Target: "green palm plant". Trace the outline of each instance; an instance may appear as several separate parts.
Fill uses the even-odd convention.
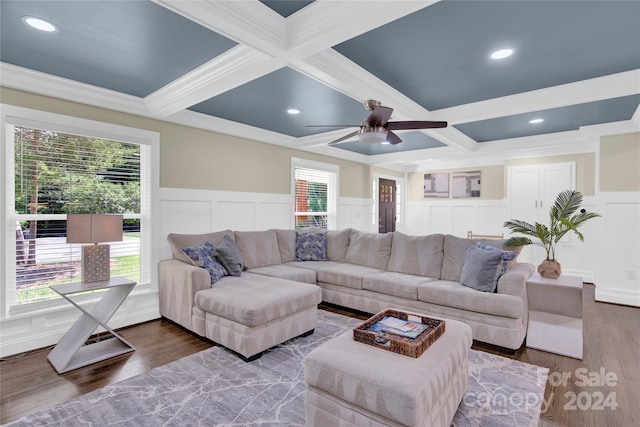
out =
[[[572,190],[565,190],[558,195],[549,213],[550,221],[549,226],[544,225],[537,222],[533,225],[521,220],[509,220],[505,222],[503,226],[511,230],[511,233],[518,233],[537,238],[542,243],[546,253],[546,260],[555,261],[555,252],[556,246],[560,239],[572,230],[581,242],[584,241],[584,235],[577,229],[587,220],[602,216],[593,212],[588,212],[584,209],[579,209],[583,201],[583,196],[580,192]],[[532,244],[533,242],[530,238],[522,236],[517,236],[509,238],[505,244],[506,246],[517,247]]]

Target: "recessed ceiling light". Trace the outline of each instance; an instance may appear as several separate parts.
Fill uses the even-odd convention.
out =
[[[532,124],[536,124],[544,122],[544,119],[542,118],[537,118],[530,120],[529,123]]]
[[[502,59],[506,58],[510,56],[514,53],[513,49],[506,48],[508,49],[504,49],[498,50],[493,52],[490,56],[493,59]]]
[[[35,29],[46,32],[57,32],[58,28],[53,24],[43,19],[31,16],[23,16],[22,21],[26,24]]]
[[[390,145],[390,142],[386,141],[384,141],[380,144],[385,145]]]
[[[292,108],[290,109],[288,109],[287,112],[288,114],[297,115],[295,114],[300,114],[300,110]]]

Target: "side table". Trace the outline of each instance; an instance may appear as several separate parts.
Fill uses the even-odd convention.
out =
[[[87,283],[74,283],[51,286],[51,289],[59,294],[82,312],[82,314],[60,340],[48,355],[48,360],[58,373],[62,373],[136,350],[124,338],[110,328],[107,323],[135,286],[136,282],[123,277],[113,277],[106,281]],[[90,313],[75,302],[69,296],[74,294],[101,289],[108,289]],[[87,340],[99,325],[112,334],[114,338],[85,345]]]
[[[533,348],[579,359],[583,359],[583,337],[582,298],[583,282],[581,277],[562,275],[557,279],[548,279],[541,277],[538,273],[534,273],[527,281],[527,292],[529,307],[529,319],[526,343],[527,347]]]

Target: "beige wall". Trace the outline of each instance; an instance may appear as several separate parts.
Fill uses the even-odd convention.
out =
[[[408,199],[414,201],[425,200],[423,192],[424,173],[429,173],[467,171],[476,170],[481,170],[481,195],[479,199],[492,200],[499,200],[504,198],[506,193],[506,185],[507,167],[514,166],[530,165],[565,162],[576,162],[576,189],[586,196],[595,196],[595,190],[596,168],[595,163],[595,153],[584,153],[580,154],[529,158],[506,160],[504,166],[471,167],[462,169],[432,170],[416,172],[409,174],[408,185]],[[639,166],[636,160],[636,172]]]
[[[449,173],[449,191],[450,189],[449,199],[453,198],[451,192],[451,180],[453,172],[475,171],[478,170],[481,172],[481,184],[480,197],[473,200],[499,200],[504,198],[505,185],[504,182],[504,166],[484,166],[480,167],[472,167],[456,169],[440,170],[430,170],[410,173],[408,179],[408,200],[413,201],[422,201],[426,200],[424,196],[424,173]]]
[[[340,167],[339,196],[344,197],[371,198],[371,166],[310,153],[166,122],[62,100],[7,88],[0,88],[1,103],[61,114],[158,132],[160,136],[160,187],[285,194],[290,194],[290,158],[295,157],[334,164]],[[394,173],[381,169],[387,173]]]
[[[633,133],[629,134],[602,137],[600,147],[600,191],[606,192],[629,191],[640,191],[640,133]]]

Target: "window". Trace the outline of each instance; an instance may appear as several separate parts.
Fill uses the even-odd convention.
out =
[[[124,220],[123,242],[111,242],[111,276],[125,276],[139,283],[150,283],[150,261],[141,249],[150,246],[150,178],[151,145],[138,142],[121,134],[117,138],[107,138],[104,132],[90,128],[70,128],[68,125],[25,118],[5,117],[5,138],[7,157],[6,178],[8,182],[6,214],[9,223],[14,229],[5,237],[8,288],[4,292],[8,306],[19,306],[58,298],[58,294],[50,290],[51,285],[80,281],[81,244],[66,244],[66,213],[122,213]],[[68,122],[87,124],[97,123],[68,117],[40,113],[51,118],[62,117]]]
[[[336,229],[335,225],[337,198],[337,178],[338,170],[337,166],[298,159],[293,159],[292,164],[293,173],[294,215],[294,224],[296,229],[307,227],[317,227],[325,229]]]

